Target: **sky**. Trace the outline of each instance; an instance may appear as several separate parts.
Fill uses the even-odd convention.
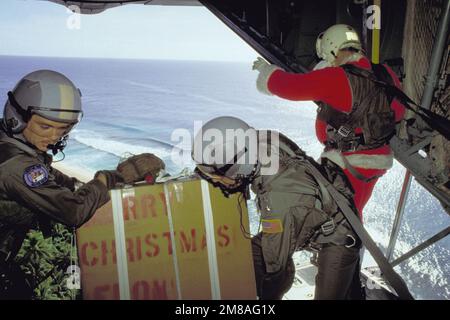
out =
[[[0,0],[0,55],[114,58],[139,59],[196,60],[217,61],[252,61],[257,57],[257,53],[204,7],[181,7],[145,5],[132,4],[110,9],[95,15],[75,15],[63,6],[46,1],[28,0]]]

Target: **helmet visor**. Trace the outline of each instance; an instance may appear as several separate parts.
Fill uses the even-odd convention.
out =
[[[217,175],[222,176],[226,176],[230,178],[234,178],[234,174],[238,171],[235,169],[239,166],[235,166],[240,158],[247,152],[247,148],[245,146],[245,148],[235,155],[231,163],[226,164],[221,166],[219,166],[216,164],[198,164],[197,167],[200,167],[199,170],[202,170],[204,173]],[[231,170],[234,166],[235,170]]]
[[[70,123],[75,124],[81,121],[83,114],[82,110],[64,109],[51,108],[41,107],[29,106],[27,111],[31,114],[36,114],[41,116],[47,119],[59,122]]]
[[[76,124],[82,119],[83,115],[82,110],[71,109],[53,108],[42,107],[34,106],[28,106],[26,109],[19,104],[16,99],[13,93],[10,91],[8,94],[9,102],[27,123],[34,113],[52,121]]]

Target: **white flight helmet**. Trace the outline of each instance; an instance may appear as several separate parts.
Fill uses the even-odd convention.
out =
[[[318,57],[332,64],[336,58],[339,51],[340,50],[348,48],[353,48],[360,51],[362,50],[362,46],[359,35],[354,28],[348,25],[342,24],[338,24],[329,28],[324,32],[320,34],[316,42],[316,50]]]
[[[192,157],[200,171],[211,174],[228,177],[238,182],[252,177],[259,167],[257,140],[257,130],[251,127],[245,122],[237,118],[228,116],[223,116],[211,120],[204,124],[194,139],[192,150]]]
[[[75,125],[82,119],[81,97],[81,93],[69,79],[62,74],[51,70],[40,70],[30,73],[21,79],[12,91],[8,92],[8,99],[4,107],[3,118],[4,124],[9,133],[16,134],[22,132],[25,128],[32,115],[36,114],[50,120]]]

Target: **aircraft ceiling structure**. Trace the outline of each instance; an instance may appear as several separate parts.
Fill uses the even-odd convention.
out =
[[[84,0],[80,1],[58,0],[39,0],[42,1],[47,1],[52,2],[63,5],[71,9],[72,5],[77,7],[81,10],[79,12],[83,14],[97,14],[102,12],[108,9],[123,5],[131,4],[150,5],[163,5],[186,6],[200,6],[201,4],[196,0],[130,0],[107,0],[103,1],[99,0]]]
[[[281,66],[288,70],[299,72],[305,72],[312,69],[318,60],[315,54],[315,42],[319,34],[334,23],[344,23],[352,25],[360,32],[366,45],[367,52],[371,53],[371,41],[370,34],[364,26],[368,18],[367,1],[343,0],[330,1],[326,0],[307,1],[303,0],[167,0],[84,0],[79,1],[59,0],[39,0],[54,2],[68,7],[77,6],[82,14],[96,14],[118,6],[132,4],[150,5],[205,6],[234,31],[268,60]],[[381,42],[380,55],[386,60],[394,61],[402,56],[402,50],[403,34],[406,10],[406,0],[383,1],[381,9],[383,13],[383,31],[381,35]]]

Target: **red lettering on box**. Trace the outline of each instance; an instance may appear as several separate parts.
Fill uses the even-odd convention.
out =
[[[145,238],[145,243],[149,245],[151,248],[151,249],[146,251],[146,253],[145,253],[147,257],[154,257],[158,255],[160,251],[160,248],[158,244],[153,242],[152,240],[156,240],[157,239],[157,235],[155,234],[148,234]]]
[[[168,254],[171,255],[173,254],[172,245],[172,240],[170,234],[170,232],[164,232],[163,235],[163,237],[167,238],[168,244]],[[176,232],[174,232],[174,237],[176,234]]]
[[[142,258],[142,248],[141,237],[138,236],[136,239],[136,253],[137,259],[139,262]]]
[[[135,260],[134,251],[133,253],[134,247],[134,243],[133,239],[129,238],[127,238],[126,241],[126,246],[128,261],[130,262],[134,262]]]
[[[135,282],[132,288],[131,297],[132,300],[149,300],[150,298],[150,285],[145,281],[138,281],[136,282]]]
[[[141,198],[141,205],[143,218],[148,218],[146,217],[150,216],[153,218],[157,217],[157,212],[155,206],[155,198],[153,195],[149,194],[147,195],[143,195]]]
[[[224,247],[228,246],[230,242],[230,238],[227,234],[227,232],[229,228],[227,225],[222,225],[224,226],[219,226],[218,231],[218,235],[220,238],[218,241],[218,243],[220,247]]]
[[[135,197],[133,196],[127,196],[129,197],[124,197],[122,201],[123,209],[124,220],[126,221],[131,220],[135,220],[137,219],[135,201]]]
[[[196,240],[196,231],[193,227],[193,229],[191,229],[191,236],[189,239],[183,231],[180,231],[181,253],[182,252],[195,252],[197,251]]]
[[[160,284],[158,280],[154,280],[152,283],[153,285],[153,289],[152,291],[153,295],[153,299],[158,300],[168,300],[167,287],[166,280],[163,280]]]
[[[88,256],[88,252],[87,254],[88,248],[89,248],[94,251],[96,251],[98,247],[97,246],[95,242],[89,242],[87,243],[83,243],[81,246],[81,250],[80,254],[81,258],[81,264],[84,265],[90,266],[94,266],[97,264],[98,260],[98,258],[94,256],[89,262]]]

